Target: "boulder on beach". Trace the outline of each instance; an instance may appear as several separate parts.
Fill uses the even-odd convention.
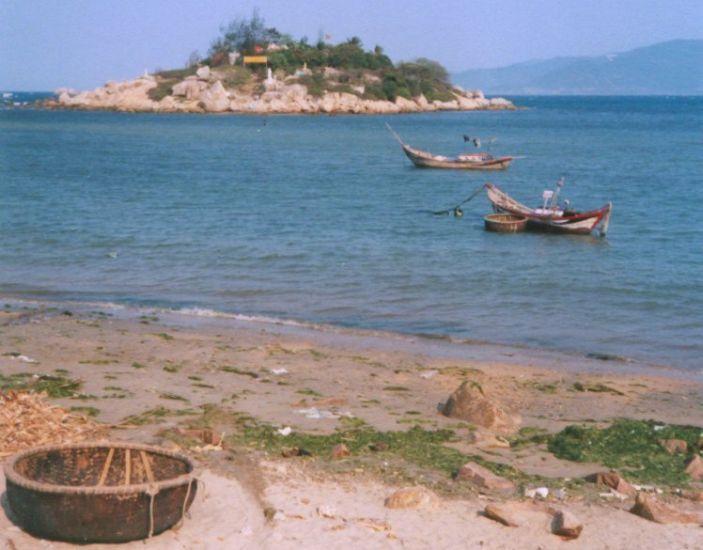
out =
[[[665,450],[670,454],[685,454],[688,449],[688,445],[685,440],[677,439],[666,439],[661,441],[661,443]]]
[[[685,470],[692,480],[697,481],[703,480],[703,460],[699,455],[695,454],[690,460],[687,464],[686,470]]]
[[[452,394],[442,408],[442,413],[446,416],[467,421],[482,427],[499,432],[512,433],[517,431],[521,422],[521,417],[517,414],[511,413],[496,402],[488,398],[478,383],[471,383],[464,381]]]
[[[589,475],[585,479],[588,481],[598,484],[604,485],[617,492],[623,495],[633,498],[637,496],[637,490],[616,472],[612,470],[607,472],[601,472]]]
[[[500,504],[492,503],[485,506],[483,514],[486,517],[510,527],[517,527],[520,525],[520,521],[511,503]]]
[[[577,538],[581,533],[583,529],[583,524],[570,512],[566,510],[557,510],[552,518],[551,529],[554,534],[571,539]]]
[[[406,487],[396,491],[386,499],[384,503],[385,507],[393,509],[405,509],[410,508],[414,509],[421,508],[435,508],[439,503],[439,499],[435,493],[425,487],[419,486],[413,487]]]
[[[638,492],[635,504],[630,511],[634,514],[654,522],[663,524],[676,523],[700,523],[703,519],[697,515],[680,511],[670,505],[660,502],[653,497],[642,492]]]
[[[463,465],[459,470],[456,477],[457,480],[468,481],[479,488],[494,492],[505,493],[513,493],[515,490],[515,484],[511,481],[495,474],[486,468],[474,462],[470,462]]]

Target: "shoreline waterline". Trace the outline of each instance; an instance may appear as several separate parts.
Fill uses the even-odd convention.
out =
[[[252,333],[260,332],[311,340],[319,344],[337,346],[353,349],[373,349],[377,351],[395,351],[418,354],[429,357],[488,364],[495,363],[517,366],[541,368],[568,373],[657,376],[680,380],[703,382],[703,369],[694,369],[645,361],[637,358],[617,356],[596,352],[585,354],[578,351],[460,338],[449,335],[409,333],[304,321],[293,319],[234,313],[196,307],[171,308],[97,301],[43,300],[34,298],[0,295],[0,301],[4,306],[0,311],[15,313],[29,310],[29,317],[66,315],[87,316],[94,315],[126,322],[139,322],[146,319],[161,324],[187,330],[228,330]]]

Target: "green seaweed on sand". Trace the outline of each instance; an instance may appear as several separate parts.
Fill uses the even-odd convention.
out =
[[[614,395],[622,396],[626,395],[623,392],[601,383],[593,384],[583,383],[579,382],[575,382],[572,387],[575,391],[582,392],[606,393],[610,393]]]
[[[146,368],[146,365],[142,364],[138,362],[134,362],[130,365],[134,368],[137,369],[141,369]]]
[[[403,386],[395,385],[384,386],[383,389],[384,391],[401,392],[407,392],[412,391],[408,388]]]
[[[691,449],[697,442],[703,429],[699,427],[674,425],[667,425],[653,421],[618,419],[606,428],[570,425],[549,439],[548,450],[559,458],[580,462],[596,462],[619,471],[627,478],[637,482],[670,485],[684,484],[689,480],[685,470],[687,457],[682,454],[669,454],[662,446],[660,442],[665,439],[681,439],[687,441]]]
[[[378,431],[359,418],[340,419],[340,426],[332,434],[312,434],[295,431],[285,437],[280,434],[276,427],[247,416],[232,412],[228,413],[214,406],[204,408],[204,414],[191,426],[222,426],[223,420],[235,424],[227,432],[226,440],[229,448],[245,447],[279,455],[287,449],[296,448],[305,450],[314,461],[327,461],[334,446],[343,442],[350,450],[352,455],[347,460],[360,460],[367,463],[378,462],[379,452],[383,458],[407,464],[411,469],[418,467],[442,473],[446,482],[455,475],[463,464],[469,461],[480,463],[499,475],[510,478],[520,483],[537,480],[535,476],[529,476],[511,466],[490,462],[479,456],[467,455],[445,444],[458,441],[458,437],[451,429],[429,430],[416,425],[406,431]]]
[[[177,394],[170,392],[163,392],[159,394],[160,399],[165,399],[181,401],[187,402],[190,401],[186,398]]]
[[[198,415],[202,412],[201,411],[190,409],[184,409],[176,410],[170,409],[160,406],[145,411],[139,414],[128,416],[122,420],[121,424],[126,425],[139,425],[156,424],[162,422],[166,417],[175,416]]]
[[[163,371],[170,373],[176,373],[180,371],[183,366],[182,364],[176,364],[171,362],[167,362],[169,363],[163,367]]]
[[[308,388],[303,388],[296,391],[297,394],[306,395],[316,397],[323,397],[323,394],[315,390]]]
[[[162,340],[169,341],[174,340],[173,336],[167,333],[152,333],[152,335],[162,339]]]
[[[516,435],[509,440],[510,446],[513,450],[533,445],[538,445],[548,443],[552,436],[544,429],[535,427],[525,426],[520,429]]]
[[[61,375],[35,375],[28,373],[18,373],[20,374],[4,375],[0,374],[0,391],[13,390],[23,390],[39,392],[46,392],[50,398],[58,398],[71,397],[77,394],[83,384],[81,380],[72,379]]]
[[[87,406],[75,406],[70,408],[70,412],[85,415],[83,416],[95,417],[100,413],[100,409],[95,407]]]
[[[236,367],[230,366],[223,366],[219,368],[220,371],[245,376],[251,377],[253,379],[259,378],[259,374],[253,371]]]

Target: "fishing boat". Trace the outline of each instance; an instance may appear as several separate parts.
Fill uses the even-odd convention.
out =
[[[502,170],[507,168],[514,158],[507,156],[501,157],[495,157],[487,152],[469,153],[450,157],[441,155],[435,155],[429,152],[414,148],[407,144],[401,142],[401,147],[407,156],[413,163],[416,167],[427,168],[461,169],[474,170]]]
[[[400,144],[404,152],[416,167],[427,168],[461,169],[468,170],[502,170],[507,168],[513,160],[514,157],[505,156],[501,157],[495,157],[487,152],[466,153],[452,156],[435,155],[429,152],[417,149],[405,143],[399,135],[386,122],[386,127]],[[479,143],[478,140],[473,140],[475,144]],[[467,136],[464,137],[466,142]]]
[[[490,182],[483,185],[495,212],[511,214],[527,218],[527,229],[539,231],[578,234],[589,234],[598,228],[601,237],[607,234],[612,208],[611,202],[601,208],[585,212],[580,212],[571,208],[567,200],[565,205],[559,205],[558,200],[559,191],[564,184],[563,178],[558,182],[556,191],[544,190],[542,204],[537,208],[530,208],[514,199]]]

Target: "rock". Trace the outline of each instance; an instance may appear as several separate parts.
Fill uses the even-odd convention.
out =
[[[290,458],[298,456],[311,456],[312,454],[311,452],[303,448],[295,447],[290,448],[286,448],[281,451],[281,456],[285,458]]]
[[[480,108],[479,102],[475,99],[466,97],[459,97],[458,100],[459,108],[463,110],[474,110]]]
[[[583,529],[583,524],[571,513],[565,510],[559,510],[554,514],[551,526],[551,530],[554,534],[572,539],[578,537],[581,533]]]
[[[504,98],[493,98],[489,100],[489,105],[491,109],[515,109],[514,104],[508,100]]]
[[[697,481],[703,480],[703,459],[698,455],[694,455],[688,463],[685,472],[690,476],[692,480]]]
[[[497,475],[486,468],[473,462],[469,462],[461,467],[456,477],[457,480],[463,480],[468,481],[480,488],[502,493],[511,493],[515,491],[515,486],[512,481]]]
[[[492,430],[509,433],[517,431],[521,421],[519,415],[513,415],[496,403],[485,396],[481,387],[476,384],[470,384],[464,381],[449,398],[443,408],[442,412],[445,416],[461,419]]]
[[[195,80],[189,80],[187,79],[171,87],[173,96],[182,96],[190,100],[199,100],[201,92],[207,87],[206,83]]]
[[[415,99],[418,106],[422,111],[431,111],[436,110],[435,106],[429,103],[424,94],[422,94],[416,98]]]
[[[518,527],[520,523],[511,507],[507,505],[492,504],[488,504],[484,509],[483,513],[486,517],[499,522],[507,526],[514,527]]]
[[[204,66],[197,69],[196,74],[197,78],[203,80],[208,80],[210,77],[210,67],[208,66]]]
[[[445,101],[444,102],[435,100],[433,103],[437,110],[443,110],[441,111],[452,110],[459,110],[459,104],[457,100]]]
[[[685,454],[688,449],[688,445],[685,440],[677,439],[667,439],[660,442],[666,451],[670,454]]]
[[[693,490],[691,491],[686,491],[682,492],[682,497],[695,502],[703,502],[703,490]]]
[[[605,485],[618,492],[629,497],[635,498],[637,495],[637,490],[629,483],[613,470],[608,472],[600,472],[586,477],[587,480],[598,484]]]
[[[321,505],[317,507],[316,511],[319,516],[325,518],[332,519],[336,518],[336,514],[337,514],[336,510],[333,506],[327,505]]]
[[[200,98],[200,105],[208,112],[223,112],[228,110],[230,106],[230,100],[228,95],[221,82],[218,80],[208,88],[201,93]]]
[[[386,499],[384,503],[385,507],[393,509],[422,508],[435,508],[439,503],[439,499],[436,494],[424,487],[420,486],[406,487],[396,491]]]
[[[340,443],[333,448],[331,452],[331,458],[337,459],[345,457],[350,455],[351,453],[348,447],[344,443]]]
[[[635,504],[630,512],[644,518],[654,522],[663,524],[676,523],[698,523],[702,519],[693,514],[682,512],[667,504],[658,501],[653,497],[641,492],[637,496]]]

